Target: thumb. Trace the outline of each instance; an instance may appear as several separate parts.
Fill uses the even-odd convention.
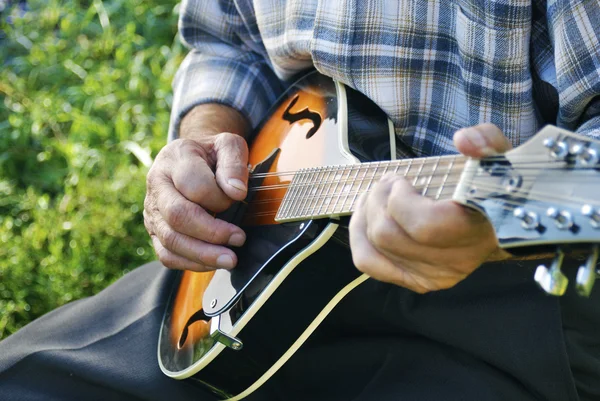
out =
[[[214,143],[214,149],[216,157],[216,166],[215,177],[218,185],[231,199],[238,200],[242,200],[246,197],[248,181],[248,147],[245,139],[238,135],[229,133],[223,133],[218,135]]]
[[[488,123],[462,129],[456,132],[453,138],[454,144],[458,151],[466,156],[477,158],[496,155],[507,151],[511,149],[512,145],[500,129],[493,124]]]

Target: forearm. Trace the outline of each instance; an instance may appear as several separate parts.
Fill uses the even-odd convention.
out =
[[[181,122],[179,134],[180,138],[194,139],[224,132],[234,133],[246,138],[251,128],[249,122],[240,112],[228,106],[214,103],[202,104],[195,107],[184,116]]]

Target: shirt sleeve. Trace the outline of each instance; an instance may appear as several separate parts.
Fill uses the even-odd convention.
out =
[[[173,84],[174,95],[169,132],[169,140],[177,139],[181,120],[185,114],[195,106],[206,103],[220,103],[231,107],[241,112],[250,122],[252,127],[256,127],[268,109],[282,91],[282,84],[274,73],[270,65],[259,34],[251,31],[256,27],[248,26],[248,21],[252,21],[253,16],[245,15],[243,19],[233,1],[186,0],[182,2],[179,23],[179,32],[183,41],[191,50],[177,72]]]
[[[600,53],[599,49],[600,37],[600,1],[554,1],[548,3],[548,21],[553,41],[554,60],[556,69],[556,85],[559,96],[559,111],[557,125],[591,137],[600,138]]]

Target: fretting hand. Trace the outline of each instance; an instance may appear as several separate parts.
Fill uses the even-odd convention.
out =
[[[350,223],[350,242],[354,263],[359,270],[378,280],[395,284],[420,293],[450,288],[465,278],[485,261],[506,259],[509,255],[500,249],[492,226],[483,215],[449,200],[435,201],[419,195],[408,181],[400,176],[389,174],[377,183],[370,192],[362,196]],[[505,152],[510,148],[510,143],[495,125],[484,124],[458,131],[453,138],[458,150],[466,156],[479,158]]]

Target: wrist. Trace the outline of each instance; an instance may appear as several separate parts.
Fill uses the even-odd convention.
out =
[[[241,136],[245,138],[249,132],[251,127],[246,118],[238,111],[228,106],[214,103],[197,105],[185,115],[181,121],[179,132],[179,137],[183,139],[199,139],[207,136],[219,134],[225,132],[233,133]]]

